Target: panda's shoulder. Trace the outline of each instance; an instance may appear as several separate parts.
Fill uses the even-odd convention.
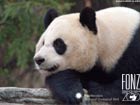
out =
[[[108,8],[97,11],[98,13],[103,12],[111,12],[109,13],[114,12],[119,12],[119,13],[124,12],[131,13],[129,12],[133,13],[131,12],[135,13],[133,12],[137,13],[139,12],[134,9],[126,7],[110,7]]]

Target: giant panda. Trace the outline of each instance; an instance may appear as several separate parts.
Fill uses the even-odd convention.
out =
[[[100,10],[95,12],[92,8],[86,7],[79,13],[75,13],[59,16],[57,18],[57,14],[54,10],[50,10],[45,17],[45,22],[48,21],[45,24],[46,29],[40,38],[36,46],[36,50],[35,52],[34,59],[36,67],[45,77],[45,82],[55,98],[67,104],[76,104],[80,102],[84,94],[83,88],[87,90],[88,94],[97,95],[103,95],[103,97],[108,98],[112,97],[117,98],[122,97],[121,89],[122,83],[122,74],[136,74],[140,73],[140,13],[132,9],[124,7],[111,7],[106,9]]]

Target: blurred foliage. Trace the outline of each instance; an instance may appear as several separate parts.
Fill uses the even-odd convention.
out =
[[[39,37],[44,30],[43,23],[43,18],[48,8],[53,8],[57,9],[59,13],[64,13],[68,11],[71,7],[73,4],[72,0],[24,0],[0,0],[0,64],[0,77],[3,76],[7,76],[8,79],[9,77],[8,73],[10,74],[12,70],[13,69],[24,70],[30,68],[30,64],[32,64],[32,60],[34,52],[35,45]]]

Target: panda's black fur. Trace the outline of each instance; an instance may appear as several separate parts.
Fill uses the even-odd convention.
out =
[[[122,74],[139,74],[140,72],[140,24],[135,31],[133,39],[131,41],[123,54],[123,55],[119,60],[115,67],[110,71],[112,72],[105,72],[104,67],[103,69],[99,61],[97,61],[95,66],[89,71],[85,73],[80,73],[70,69],[63,71],[61,71],[48,77],[46,77],[46,84],[48,84],[50,89],[52,90],[53,97],[64,102],[65,103],[73,104],[78,103],[82,100],[75,99],[77,98],[75,96],[76,92],[80,92],[83,96],[83,93],[84,95],[83,88],[87,89],[89,94],[99,95],[103,95],[103,97],[108,98],[117,98],[119,97],[121,101],[123,97],[122,94],[121,86],[122,82],[122,77],[121,79]],[[85,11],[81,13],[81,17],[83,17],[80,21],[83,26],[86,26],[92,31],[96,34],[98,31],[98,26],[96,26],[95,19],[96,19],[95,16],[94,12],[92,13],[91,14],[92,11],[88,8],[87,7]],[[90,21],[85,20],[87,19],[85,18],[90,17]],[[47,17],[44,21],[48,21]],[[48,14],[46,15],[50,15],[52,14]],[[47,22],[50,23],[50,22],[51,21]],[[48,25],[47,23],[46,27]],[[92,22],[93,24],[90,23]]]
[[[87,26],[89,29],[90,30],[94,32],[94,34],[97,34],[97,30],[96,21],[96,15],[93,9],[85,8],[82,12],[81,10],[80,17],[80,21],[83,26]]]
[[[57,11],[54,10],[56,9],[49,9],[44,17],[44,24],[45,30],[47,28],[49,24],[53,21],[53,19],[57,17],[58,15]]]

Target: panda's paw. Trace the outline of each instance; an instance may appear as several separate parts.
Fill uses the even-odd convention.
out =
[[[61,93],[59,95],[58,94],[56,96],[54,96],[56,99],[58,99],[63,102],[64,104],[67,104],[67,105],[75,105],[75,104],[79,104],[82,101],[82,97],[83,97],[83,92],[81,91],[81,92],[78,91],[79,92],[73,90],[69,91],[69,92],[67,91],[67,92],[65,92],[63,91],[63,93]],[[55,95],[55,94],[54,94]]]
[[[68,105],[69,104],[73,105],[76,104],[80,103],[82,99],[83,94],[84,92],[83,93],[83,88],[79,78],[79,75],[77,74],[78,73],[72,70],[64,70],[66,71],[62,71],[51,76],[46,78],[46,83],[49,87],[52,93],[54,98],[58,100],[63,102],[63,103]]]

